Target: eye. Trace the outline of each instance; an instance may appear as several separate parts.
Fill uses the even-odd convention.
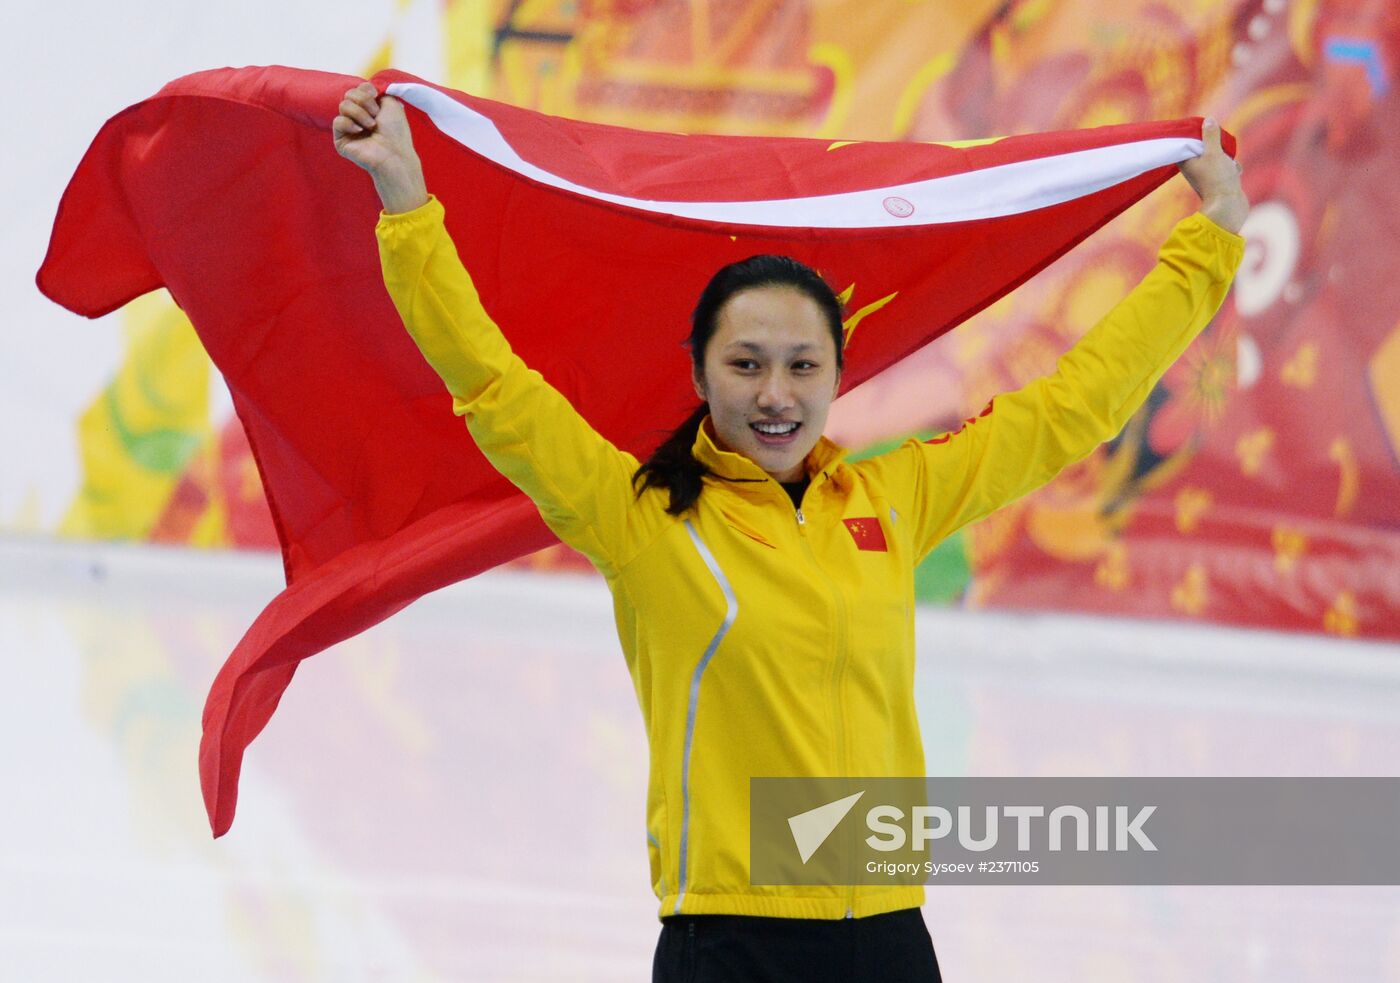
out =
[[[757,362],[752,359],[735,359],[730,364],[741,371],[751,371],[757,368]]]
[[[809,360],[800,360],[793,365],[794,370],[805,371],[812,370],[818,368],[817,364]]]

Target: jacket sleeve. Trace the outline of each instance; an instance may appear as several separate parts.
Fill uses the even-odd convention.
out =
[[[633,501],[631,478],[639,463],[598,434],[540,374],[523,363],[486,311],[445,227],[443,206],[434,196],[414,211],[381,215],[376,228],[384,282],[406,328],[451,395],[453,412],[462,418],[488,461],[533,501],[551,530],[608,574],[627,551]]]
[[[1010,393],[996,396],[981,412],[954,431],[924,442],[912,438],[893,450],[862,463],[885,488],[893,506],[911,521],[917,556],[921,558],[952,532],[1045,484],[1067,466],[1089,455],[1096,447],[1117,435],[1166,371],[1210,321],[1223,302],[1243,254],[1244,240],[1197,212],[1179,222],[1159,252],[1156,265],[1137,286],[1058,360],[1056,371]]]

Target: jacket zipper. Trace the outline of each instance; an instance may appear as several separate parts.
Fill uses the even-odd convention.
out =
[[[836,666],[833,687],[833,716],[837,729],[837,744],[839,764],[844,774],[850,772],[845,745],[844,722],[840,696],[845,666],[845,647],[843,643],[846,617],[844,600],[837,585],[820,565],[807,537],[805,529],[805,516],[801,507],[797,506],[795,515],[800,537],[815,568],[821,571],[831,589],[837,615],[836,642]],[[855,886],[848,884],[845,918],[853,918]],[[851,856],[848,848],[848,862]]]

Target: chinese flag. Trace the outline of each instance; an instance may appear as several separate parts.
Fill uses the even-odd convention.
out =
[[[62,197],[38,286],[74,312],[95,318],[163,285],[188,315],[229,388],[262,477],[280,542],[288,584],[249,628],[214,681],[204,712],[199,771],[214,835],[232,824],[243,751],[268,721],[301,660],[388,617],[421,595],[553,542],[532,504],[483,460],[438,380],[404,331],[382,285],[374,231],[379,205],[368,175],[334,153],[329,127],[351,76],[274,67],[214,70],[182,78],[113,117],[99,132]],[[694,406],[683,339],[690,307],[717,267],[757,253],[786,252],[820,269],[838,291],[852,286],[851,309],[895,295],[852,334],[842,380],[852,388],[1014,288],[1176,172],[1173,164],[1201,152],[1200,118],[1007,138],[971,147],[648,133],[555,118],[454,92],[394,70],[372,81],[406,101],[429,187],[445,203],[450,230],[488,308],[516,349],[615,444],[641,457]]]
[[[884,534],[877,517],[846,518],[842,520],[849,531],[858,549],[866,551],[888,552],[888,548]]]

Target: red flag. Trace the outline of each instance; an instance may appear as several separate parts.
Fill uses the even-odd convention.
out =
[[[846,518],[842,520],[849,531],[858,549],[866,551],[888,552],[888,548],[884,533],[877,517]]]
[[[261,475],[280,540],[288,585],[253,623],[214,681],[204,712],[200,767],[206,807],[216,837],[232,824],[242,753],[271,716],[299,661],[382,620],[419,596],[554,542],[531,503],[486,463],[450,407],[450,398],[403,328],[382,285],[374,229],[379,206],[369,176],[335,154],[328,130],[343,94],[358,78],[282,68],[220,69],[181,78],[111,119],[98,134],[64,194],[38,284],[43,293],[74,311],[94,318],[162,285],[185,310],[228,385]],[[851,331],[842,386],[854,387],[1007,293],[1176,172],[1174,163],[1201,153],[1200,118],[1013,137],[968,147],[648,133],[559,119],[447,90],[388,70],[372,81],[405,100],[429,187],[446,205],[449,229],[486,305],[514,347],[615,444],[642,457],[694,406],[683,339],[690,307],[717,267],[757,253],[786,252],[820,269],[856,310],[890,298]]]

